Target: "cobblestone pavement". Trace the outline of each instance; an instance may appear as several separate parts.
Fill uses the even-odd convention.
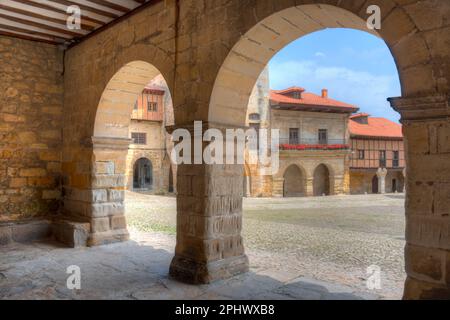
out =
[[[209,285],[193,286],[182,284],[169,279],[167,274],[175,243],[175,198],[127,193],[127,214],[132,240],[128,242],[93,248],[71,249],[58,247],[53,243],[16,244],[0,247],[0,298],[9,299],[234,299],[400,299],[405,275],[403,270],[404,222],[403,195],[336,196],[332,197],[277,199],[244,199],[244,237],[251,268],[249,273]],[[70,290],[66,288],[66,267],[77,264],[81,269],[81,290]],[[372,291],[366,288],[367,267],[375,264],[381,268],[381,289]]]

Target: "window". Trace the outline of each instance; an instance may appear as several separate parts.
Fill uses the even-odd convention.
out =
[[[289,131],[289,144],[294,145],[300,144],[299,143],[299,129],[297,128],[290,128]]]
[[[358,159],[360,160],[364,160],[365,158],[365,150],[358,150]]]
[[[138,110],[138,101],[136,101],[134,105],[134,110]]]
[[[328,134],[327,129],[319,129],[318,134],[318,135],[319,144],[323,144],[322,145],[328,144]]]
[[[131,132],[131,137],[133,141],[133,144],[137,144],[144,145],[146,144],[146,133],[133,132],[132,134]]]
[[[292,97],[295,99],[301,99],[301,93],[297,91],[295,92],[293,92]]]
[[[392,164],[394,168],[399,167],[399,151],[393,151],[393,164]]]
[[[156,102],[149,101],[148,100],[147,105],[148,112],[157,112],[158,110],[158,103]]]
[[[386,167],[386,151],[384,150],[380,150],[379,153],[379,166],[382,167]]]
[[[253,113],[249,115],[249,120],[256,121],[260,121],[260,115],[256,113]]]

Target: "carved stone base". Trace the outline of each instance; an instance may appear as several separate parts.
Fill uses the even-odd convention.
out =
[[[177,256],[173,258],[170,268],[170,276],[178,281],[191,284],[207,284],[215,281],[229,278],[239,274],[249,272],[249,265],[248,258],[245,254],[240,256],[233,257],[211,262],[199,262]]]
[[[97,233],[91,233],[89,238],[88,241],[88,246],[92,247],[93,246],[105,245],[108,244],[126,241],[130,240],[129,239],[129,234],[127,230],[128,229],[120,229],[116,230],[111,230],[103,232]]]
[[[405,284],[404,294],[403,299],[406,300],[450,300],[450,287],[444,284],[439,284],[421,281],[408,277]]]

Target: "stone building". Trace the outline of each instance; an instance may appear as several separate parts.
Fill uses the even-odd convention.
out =
[[[271,109],[271,128],[280,129],[280,170],[273,178],[273,196],[317,196],[349,193],[348,176],[348,162],[350,151],[349,147],[348,122],[350,115],[359,109],[355,106],[328,98],[328,90],[323,89],[321,96],[306,92],[303,88],[296,87],[278,91],[271,91],[270,105]]]
[[[192,131],[194,121],[204,121],[206,129],[242,128],[245,124],[249,97],[257,79],[273,55],[298,38],[326,28],[351,28],[372,33],[384,40],[394,58],[401,83],[401,96],[389,98],[392,107],[401,114],[407,163],[406,196],[405,299],[450,299],[450,70],[449,66],[450,54],[450,3],[446,0],[354,0],[350,1],[328,0],[320,4],[313,0],[284,1],[274,0],[243,1],[239,0],[220,0],[209,3],[195,0],[135,1],[127,9],[104,16],[83,10],[81,30],[67,30],[65,5],[57,4],[58,9],[43,11],[42,7],[54,2],[21,4],[22,22],[18,28],[16,12],[3,9],[4,15],[0,36],[0,213],[2,221],[0,243],[6,243],[50,234],[67,245],[98,245],[127,240],[129,236],[124,211],[124,191],[126,187],[126,161],[130,140],[129,133],[130,117],[136,98],[156,75],[162,74],[169,86],[174,106],[175,127]],[[249,265],[242,232],[243,165],[181,164],[177,171],[177,232],[175,253],[169,271],[174,279],[195,284],[206,283],[248,271]],[[382,22],[381,30],[367,30],[367,4],[379,6]],[[46,226],[29,223],[30,219],[45,219]]]
[[[142,191],[161,193],[174,192],[176,183],[176,165],[172,165],[170,158],[170,153],[173,147],[170,135],[166,132],[166,126],[173,125],[173,110],[171,97],[166,83],[163,77],[159,75],[148,84],[135,102],[131,116],[129,131],[131,142],[127,157],[127,180],[126,185],[129,190]]]
[[[351,140],[351,146],[352,152],[350,164],[350,189],[352,194],[371,193],[395,193],[404,191],[405,153],[403,140],[402,127],[401,125],[384,118],[376,118],[364,113],[360,113],[350,117],[349,128]]]
[[[303,88],[295,87],[276,91],[269,88],[268,72],[267,67],[258,79],[250,97],[247,115],[247,125],[256,129],[264,128],[277,129],[280,137],[279,170],[277,174],[265,176],[261,167],[255,164],[246,164],[244,174],[244,195],[254,197],[272,197],[317,196],[349,193],[348,161],[350,155],[348,125],[350,115],[359,109],[354,106],[328,98],[328,90],[323,89],[320,96],[306,92]],[[249,163],[256,163],[251,161],[247,152],[246,157]]]

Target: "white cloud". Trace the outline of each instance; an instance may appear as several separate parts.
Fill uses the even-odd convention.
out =
[[[317,52],[316,51],[315,56],[321,58],[325,58],[326,56],[326,54],[322,52]]]
[[[343,67],[327,67],[321,66],[312,61],[288,61],[280,63],[271,63],[270,68],[270,75],[271,87],[274,89],[283,89],[294,85],[303,87],[308,91],[319,94],[321,89],[325,88],[329,89],[329,94],[330,98],[357,105],[361,110],[369,113],[375,116],[382,116],[394,120],[398,120],[399,116],[390,106],[386,99],[389,97],[400,95],[399,81],[397,77],[389,75],[375,75],[365,71],[358,71]]]

